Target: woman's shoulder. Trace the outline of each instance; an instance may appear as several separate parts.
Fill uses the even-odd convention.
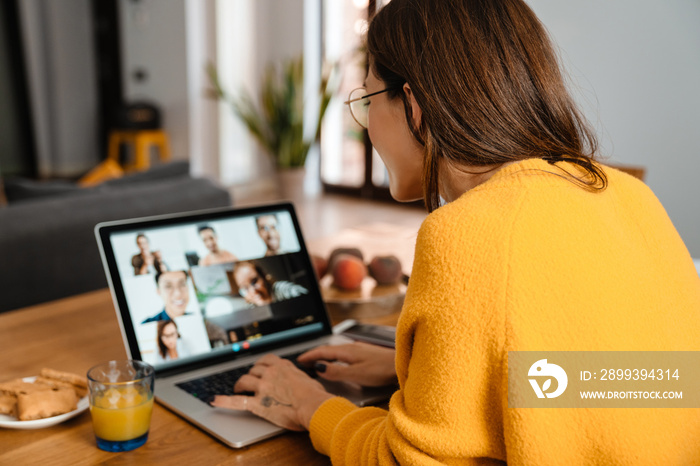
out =
[[[419,230],[416,242],[416,257],[417,261],[437,265],[442,264],[449,269],[454,264],[477,264],[484,267],[495,266],[493,258],[507,254],[513,226],[519,213],[519,196],[506,195],[500,202],[490,199],[480,199],[481,194],[465,196],[432,212],[424,221]]]
[[[476,254],[485,248],[506,247],[515,231],[525,241],[540,236],[544,225],[563,223],[574,228],[621,209],[629,212],[663,210],[656,198],[649,188],[640,181],[622,172],[603,166],[608,180],[607,189],[595,193],[576,183],[572,177],[579,173],[572,164],[551,164],[539,159],[531,159],[508,166],[497,172],[486,182],[464,193],[457,199],[438,208],[427,216],[418,233],[417,245],[422,248],[437,251],[442,255]]]
[[[459,237],[463,235],[476,236],[488,235],[502,230],[512,223],[513,219],[517,215],[525,193],[520,189],[499,187],[494,189],[468,191],[457,199],[440,207],[428,215],[421,226],[418,237]]]

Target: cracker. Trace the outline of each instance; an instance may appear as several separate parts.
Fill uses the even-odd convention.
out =
[[[75,392],[72,388],[62,388],[50,389],[46,391],[39,391],[32,393],[20,393],[17,397],[17,404],[18,416],[21,421],[28,420],[42,419],[70,412],[77,409],[78,398]]]
[[[72,373],[60,371],[45,368],[41,370],[40,375],[45,378],[63,381],[67,382],[80,387],[87,388],[87,378],[84,376],[82,376]]]
[[[61,388],[59,387],[67,388],[71,388],[75,390],[77,395],[81,398],[85,396],[88,392],[87,388],[81,387],[64,381],[46,378],[41,376],[36,378],[34,383],[39,384],[46,385],[53,388]]]
[[[12,416],[16,416],[16,407],[17,401],[15,396],[6,394],[0,394],[0,414],[3,414]]]
[[[42,419],[66,413],[77,409],[78,398],[87,395],[87,379],[75,374],[48,369],[43,369],[40,376],[35,378],[33,383],[26,382],[21,379],[16,379],[0,383],[0,414],[7,414],[18,417],[20,421]]]
[[[51,387],[46,385],[36,384],[25,382],[21,379],[16,379],[11,381],[0,383],[0,393],[8,394],[17,396],[18,395],[51,390]]]

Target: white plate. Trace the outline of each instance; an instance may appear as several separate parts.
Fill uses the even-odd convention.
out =
[[[86,411],[89,407],[88,397],[86,396],[80,399],[75,410],[59,415],[47,418],[35,420],[21,421],[11,416],[5,415],[0,415],[0,427],[15,429],[37,429],[49,427],[66,421]],[[28,377],[21,379],[26,382],[33,382],[37,377]]]

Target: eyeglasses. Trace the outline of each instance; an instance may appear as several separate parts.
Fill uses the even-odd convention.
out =
[[[254,289],[259,289],[262,285],[262,279],[258,276],[254,276],[248,284],[239,287],[239,292],[241,296],[245,298],[251,288]]]
[[[186,280],[182,280],[184,281],[179,281],[175,283],[169,282],[164,282],[160,287],[165,293],[170,294],[177,290],[183,293],[187,288],[187,284]]]
[[[366,89],[363,87],[352,90],[345,104],[349,105],[350,112],[354,120],[362,127],[366,129],[368,128],[368,109],[370,101],[367,98],[395,89],[390,87],[370,94],[366,94]]]

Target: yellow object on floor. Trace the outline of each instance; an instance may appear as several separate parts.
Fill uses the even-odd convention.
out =
[[[118,178],[129,172],[149,170],[151,164],[150,149],[154,146],[158,149],[159,159],[162,163],[170,160],[171,155],[167,135],[163,130],[114,130],[110,132],[107,159],[101,163],[78,181],[79,185],[83,187],[94,186],[110,179]],[[131,145],[133,157],[121,165],[119,158],[119,149],[122,144]]]
[[[108,158],[85,175],[78,181],[78,185],[82,187],[89,187],[94,186],[108,180],[121,177],[124,175],[124,171],[118,163]]]
[[[131,172],[129,171],[147,170],[151,165],[150,149],[153,145],[158,148],[158,156],[160,161],[163,162],[170,160],[170,146],[168,143],[168,137],[162,129],[152,129],[148,130],[122,130],[112,131],[109,136],[109,145],[107,153],[107,159],[119,163],[119,146],[122,144],[129,144],[133,148],[134,158],[123,165],[124,171]]]
[[[110,133],[107,159],[119,163],[119,148],[121,144],[126,144],[131,145],[134,154],[133,159],[123,164],[123,168],[126,172],[147,170],[150,166],[150,148],[153,146],[157,147],[159,154],[159,160],[162,162],[168,161],[171,155],[167,136],[164,130],[156,129],[158,130],[114,130]]]

